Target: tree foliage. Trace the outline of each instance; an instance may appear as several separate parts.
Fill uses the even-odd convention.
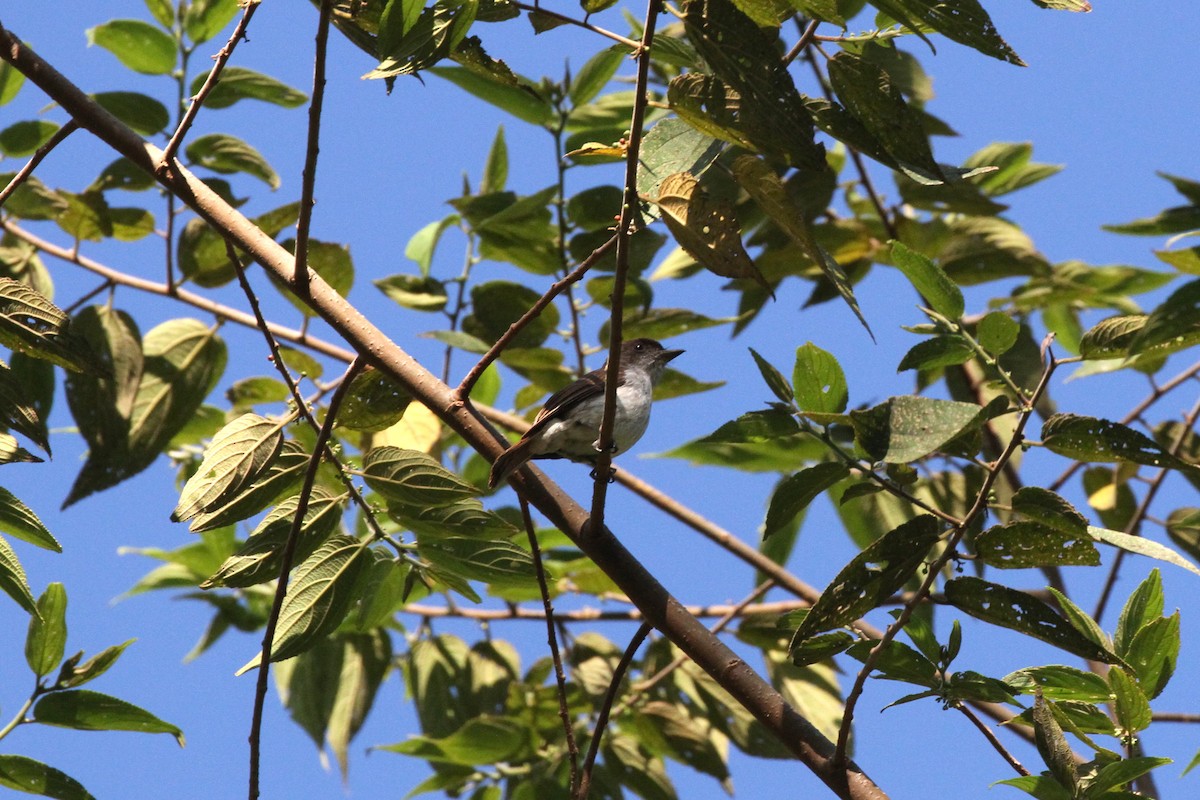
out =
[[[161,504],[192,538],[178,548],[141,551],[161,563],[134,586],[207,604],[213,616],[198,653],[230,631],[265,631],[263,648],[243,668],[259,675],[259,711],[270,667],[293,720],[347,772],[350,748],[385,680],[404,682],[421,727],[378,749],[425,761],[432,775],[409,791],[474,797],[676,797],[665,763],[672,760],[730,787],[729,745],[755,758],[800,758],[838,797],[885,797],[870,779],[872,752],[849,761],[852,724],[869,677],[909,684],[892,705],[921,701],[1003,722],[1011,739],[1032,742],[1044,764],[1027,769],[988,733],[1002,760],[982,775],[1044,799],[1131,797],[1168,758],[1150,755],[1154,706],[1180,661],[1180,611],[1169,614],[1158,570],[1130,553],[1200,574],[1199,514],[1174,487],[1200,486],[1198,410],[1172,415],[1163,399],[1193,384],[1200,364],[1185,364],[1200,339],[1200,258],[1195,247],[1158,250],[1158,269],[1049,261],[1006,213],[1004,197],[1055,175],[1024,143],[991,143],[960,164],[939,163],[930,140],[950,129],[925,109],[929,82],[918,57],[925,45],[964,46],[1014,66],[1023,63],[977,0],[686,0],[668,14],[656,0],[619,35],[589,22],[612,3],[584,1],[575,16],[507,0],[313,0],[319,77],[328,36],[343,36],[363,52],[364,78],[442,80],[553,138],[557,157],[534,192],[512,189],[505,129],[496,132],[478,179],[407,241],[408,268],[373,284],[446,349],[443,363],[421,365],[358,313],[351,244],[311,238],[323,79],[310,95],[236,63],[258,0],[147,0],[145,18],[108,20],[86,36],[160,91],[86,93],[86,76],[55,72],[56,53],[37,54],[1,25],[0,106],[22,92],[44,92],[54,110],[0,129],[0,151],[27,164],[0,177],[0,342],[11,354],[0,371],[0,463],[40,461],[51,452],[50,407],[60,393],[88,451],[63,504],[114,491],[154,464],[170,463],[181,490]],[[513,478],[520,505],[487,489],[487,465],[505,441],[492,424],[519,431],[544,397],[570,383],[601,344],[722,327],[745,339],[786,335],[755,323],[785,283],[809,286],[808,305],[835,302],[873,338],[890,335],[858,303],[885,270],[905,279],[925,314],[896,369],[912,376],[912,393],[879,399],[849,381],[829,341],[797,341],[790,365],[748,352],[773,399],[664,454],[681,462],[776,475],[757,547],[745,544],[624,472],[615,477],[728,548],[724,557],[752,568],[760,585],[708,632],[603,527],[610,457],[599,453],[590,513],[535,472]],[[0,489],[0,589],[30,616],[23,650],[36,687],[0,735],[6,751],[24,725],[184,734],[131,702],[79,688],[113,667],[128,643],[66,658],[66,589],[58,582],[35,594],[11,540],[55,551],[66,547],[17,496]],[[238,194],[281,186],[265,145],[220,132],[220,117],[250,100],[311,109],[300,196],[247,220]],[[523,77],[484,47],[494,26],[525,16],[540,30],[576,23],[596,34],[596,49],[559,79]],[[828,498],[857,552],[822,591],[802,582],[797,534],[817,498]],[[1066,364],[1082,379],[1114,372],[1147,376],[1152,389],[1119,420],[1055,402]],[[427,624],[442,615],[501,620],[545,615],[551,647],[531,658],[497,636],[470,641]],[[963,638],[987,636],[991,625],[1036,641],[1045,661],[1002,676],[961,660]],[[131,243],[165,229],[169,253],[162,283],[107,267],[86,255],[94,243]],[[91,797],[73,777],[23,755],[0,755],[0,786],[67,800]],[[1185,204],[1111,229],[1127,235],[1188,235],[1200,228],[1200,182],[1165,175]],[[81,166],[77,184],[51,187],[37,177],[39,162],[70,135],[96,137],[114,159]],[[589,628],[586,600],[622,592],[648,624],[627,648]],[[717,275],[738,306],[724,319],[660,303],[664,281],[694,282]],[[260,375],[225,343],[230,324],[261,330],[278,374]],[[264,316],[249,277],[263,271],[304,317],[299,330]],[[77,268],[101,274],[107,295],[53,300],[53,274]],[[144,292],[172,299],[182,315],[150,327],[137,302]],[[1105,561],[1110,578],[1090,613],[1071,590]],[[662,401],[719,385],[671,370],[659,388]],[[471,246],[461,270],[445,269],[437,247],[453,231]],[[1138,570],[1138,586],[1121,602],[1111,589],[1119,570]],[[450,359],[475,365],[458,387],[448,384]],[[1027,464],[1055,458],[1064,471],[1051,481]],[[518,281],[480,270],[485,262],[511,265]],[[1089,11],[1087,2],[1034,2],[1049,9]],[[1029,591],[1012,576],[1036,575],[1050,588]],[[213,67],[192,58],[223,41]],[[304,327],[315,317],[337,338],[322,338]],[[495,410],[503,385],[517,416]],[[617,75],[633,57],[633,88]],[[536,529],[530,505],[550,524]]]

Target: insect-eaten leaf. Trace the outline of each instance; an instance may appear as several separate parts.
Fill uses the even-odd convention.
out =
[[[663,220],[681,247],[709,271],[719,276],[737,279],[749,278],[773,294],[772,288],[756,267],[742,244],[741,233],[732,207],[725,202],[711,198],[699,185],[699,179],[687,172],[679,172],[664,178],[660,186],[658,198],[651,201],[661,210]]]

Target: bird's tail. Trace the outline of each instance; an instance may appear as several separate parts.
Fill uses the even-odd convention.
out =
[[[521,439],[498,457],[493,464],[489,476],[489,487],[494,488],[527,462],[531,458],[530,447],[531,441],[527,439]]]

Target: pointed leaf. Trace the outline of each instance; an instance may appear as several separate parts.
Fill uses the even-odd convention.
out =
[[[1060,413],[1052,416],[1045,421],[1042,428],[1042,442],[1050,451],[1081,461],[1108,463],[1129,462],[1151,466],[1192,471],[1196,468],[1165,451],[1150,438],[1122,424],[1087,416]]]
[[[792,387],[780,371],[767,361],[752,348],[748,348],[765,382],[772,392],[781,402],[788,404],[792,402],[794,394]]]
[[[206,98],[204,103],[205,107],[217,109],[230,107],[242,99],[254,99],[288,108],[294,108],[303,105],[308,99],[306,94],[271,77],[243,67],[228,65],[221,72],[219,81]],[[207,72],[197,75],[192,82],[190,91],[193,96],[197,94],[208,76]]]
[[[841,570],[812,607],[793,636],[793,647],[812,635],[850,624],[877,606],[901,587],[915,574],[941,533],[941,526],[937,519],[928,515],[921,515],[895,528],[867,547]]]
[[[1026,65],[999,35],[986,11],[977,0],[958,0],[953,4],[940,3],[929,0],[871,0],[873,5],[921,36],[922,25],[926,25],[955,41],[974,48],[986,55],[1021,66]]]
[[[369,451],[363,461],[364,477],[371,488],[386,498],[389,502],[411,507],[435,507],[449,505],[476,495],[478,491],[425,453],[393,447],[381,447]]]
[[[0,589],[7,594],[32,616],[37,614],[36,605],[25,572],[16,555],[4,538],[0,536]]]
[[[793,384],[796,401],[802,411],[810,413],[842,413],[848,404],[848,390],[844,373],[836,357],[810,342],[797,348],[793,374]]]
[[[0,785],[13,790],[38,795],[56,800],[96,800],[79,782],[62,772],[32,759],[17,755],[0,755]]]
[[[784,479],[776,488],[771,498],[764,525],[763,538],[766,539],[789,523],[817,497],[849,475],[849,469],[843,462],[825,462],[804,469]]]
[[[283,604],[271,654],[271,661],[280,661],[300,654],[338,627],[356,598],[353,591],[358,576],[367,562],[367,548],[357,540],[344,536],[334,536],[297,567]]]
[[[909,248],[901,242],[894,240],[891,244],[892,260],[926,302],[936,311],[951,320],[957,320],[963,315],[965,306],[962,293],[958,286],[947,276],[945,272],[926,256]]]
[[[225,426],[214,438],[206,450],[203,461],[184,486],[179,502],[171,515],[174,522],[187,520],[202,512],[210,511],[246,489],[263,474],[279,453],[283,441],[282,422],[265,418],[255,414],[244,414]]]
[[[1083,658],[1112,664],[1119,663],[1117,656],[1079,633],[1069,622],[1052,610],[1050,606],[1026,593],[972,577],[962,577],[948,581],[944,587],[947,601],[969,614],[992,624],[1009,628],[1046,642]]]
[[[66,615],[67,597],[65,589],[61,583],[51,582],[37,602],[37,614],[31,617],[25,642],[25,652],[26,662],[39,680],[48,675],[57,668],[63,657],[67,635]]]
[[[0,488],[0,531],[42,548],[56,552],[62,552],[62,547],[33,511],[6,489]]]
[[[184,743],[183,733],[179,728],[160,719],[147,711],[120,699],[87,690],[69,690],[46,694],[34,705],[32,718],[41,723],[80,730],[116,730],[149,733],[170,733],[182,747]]]
[[[1089,526],[1087,531],[1094,539],[1120,548],[1130,552],[1176,565],[1185,569],[1200,576],[1200,570],[1186,558],[1162,544],[1146,538],[1108,529]]]

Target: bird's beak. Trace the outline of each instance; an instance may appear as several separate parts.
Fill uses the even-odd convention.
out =
[[[660,357],[663,364],[667,363],[685,352],[683,349],[675,349],[673,350],[664,350]]]

